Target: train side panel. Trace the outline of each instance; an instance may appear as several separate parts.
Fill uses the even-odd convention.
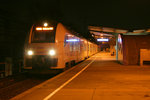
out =
[[[74,41],[70,41],[74,39],[79,40],[79,38],[74,35],[72,35],[74,34],[70,31],[64,26],[60,23],[59,23],[57,27],[56,36],[56,42],[58,49],[59,52],[58,57],[59,55],[58,60],[58,64],[57,68],[65,68],[66,66],[66,64],[71,64],[69,63],[76,62],[78,59],[78,55],[77,55],[79,51],[80,47],[79,49],[79,42]]]

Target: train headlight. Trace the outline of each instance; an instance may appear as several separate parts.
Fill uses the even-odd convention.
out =
[[[50,50],[49,53],[49,55],[54,56],[56,54],[55,50]]]
[[[30,50],[26,53],[29,55],[33,55],[33,51],[31,50]]]

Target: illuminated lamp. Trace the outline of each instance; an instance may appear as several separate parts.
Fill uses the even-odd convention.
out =
[[[78,42],[80,40],[76,39],[69,39],[65,41],[69,42]]]
[[[118,42],[121,43],[122,43],[122,39],[120,38],[118,38]]]
[[[110,40],[108,39],[104,38],[106,39],[102,38],[104,39],[97,39],[98,42],[108,42]]]

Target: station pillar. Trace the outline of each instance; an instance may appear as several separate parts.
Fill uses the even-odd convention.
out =
[[[116,59],[118,62],[118,34],[116,34],[116,48],[115,46],[116,52]]]

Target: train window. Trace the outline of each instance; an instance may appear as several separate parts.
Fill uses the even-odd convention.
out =
[[[32,34],[32,38],[31,42],[34,43],[54,43],[55,41],[55,32],[53,31],[34,31]]]
[[[79,43],[77,42],[75,42],[74,47],[74,51],[78,51],[78,47]]]

